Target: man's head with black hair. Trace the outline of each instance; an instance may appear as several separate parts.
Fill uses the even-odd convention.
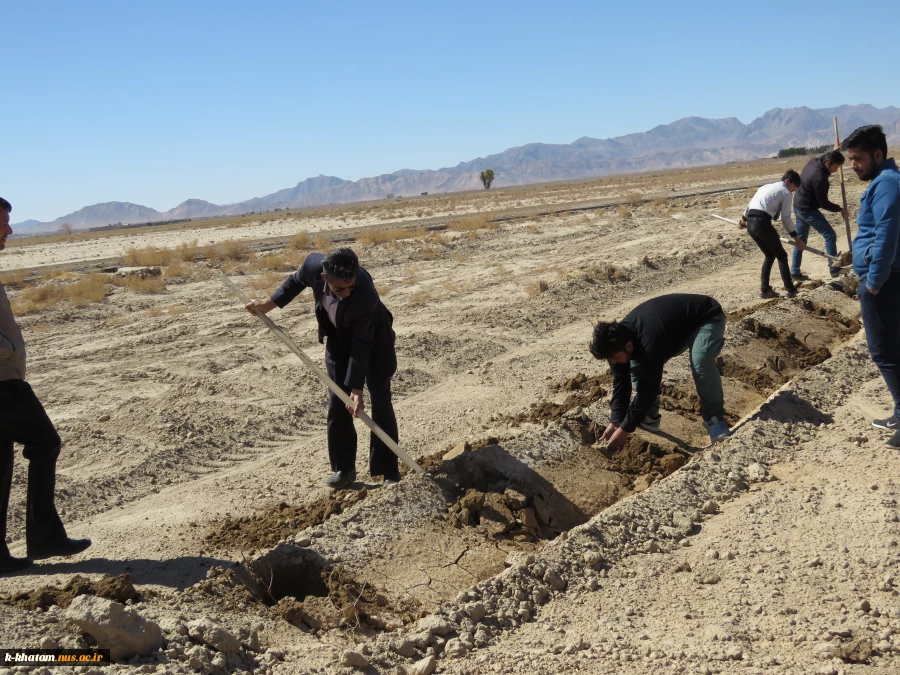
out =
[[[800,186],[801,182],[800,175],[794,169],[788,169],[783,175],[781,179],[792,193]]]
[[[359,269],[359,263],[357,255],[349,248],[342,247],[333,250],[326,254],[322,260],[323,272],[322,277],[328,284],[334,294],[340,297],[347,297],[356,285],[356,281]]]
[[[592,340],[589,347],[591,353],[595,358],[617,364],[627,363],[633,354],[633,345],[631,332],[619,322],[599,322],[594,327]]]
[[[843,153],[839,150],[831,150],[823,154],[821,158],[825,166],[831,175],[838,171],[840,167],[844,164],[845,160]]]
[[[5,249],[7,237],[13,232],[10,226],[10,222],[11,204],[6,200],[0,197],[0,250]]]
[[[848,156],[851,162],[851,167],[860,179],[866,181],[872,180],[879,174],[881,166],[887,158],[887,141],[883,129],[880,125],[868,125],[856,129],[844,140],[842,147],[848,151]]]

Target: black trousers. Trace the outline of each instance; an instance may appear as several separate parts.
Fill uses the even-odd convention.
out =
[[[0,545],[5,542],[7,512],[13,471],[14,453],[14,442],[24,446],[23,456],[30,461],[48,460],[55,462],[60,450],[61,440],[43,407],[28,383],[22,380],[0,381]]]
[[[796,293],[796,289],[791,278],[788,256],[770,219],[750,213],[747,218],[747,231],[763,253],[765,257],[761,270],[761,292],[765,293],[771,289],[770,282],[771,271],[774,260],[778,261],[779,269],[785,290]]]
[[[349,471],[355,469],[357,450],[357,436],[353,418],[343,402],[333,393],[329,391],[327,422],[327,435],[329,458],[332,471]],[[393,373],[386,375],[369,373],[365,382],[370,394],[372,419],[393,441],[399,441],[397,421],[392,403],[390,386]],[[370,436],[369,471],[371,476],[383,476],[389,479],[399,479],[399,466],[397,456],[372,432]],[[344,386],[350,356],[332,340],[328,340],[326,347],[326,367],[328,375],[349,394],[350,389]]]

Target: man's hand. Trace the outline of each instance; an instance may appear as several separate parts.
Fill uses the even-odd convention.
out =
[[[363,391],[360,389],[353,389],[350,394],[350,397],[354,404],[353,406],[347,405],[346,407],[353,417],[358,418],[360,412],[364,411],[364,402]]]
[[[867,285],[866,284],[866,289],[870,294],[874,296],[878,294],[879,291],[873,289]]]
[[[741,229],[745,229],[747,226],[747,220],[742,216],[739,221],[737,226]]]
[[[609,439],[607,449],[612,450],[617,450],[625,445],[628,441],[632,433],[623,430],[617,427]]]
[[[265,300],[254,299],[245,305],[245,309],[253,315],[257,311],[264,314],[276,308],[276,304],[271,299]]]
[[[800,237],[796,236],[793,239],[795,243],[797,250],[801,251],[805,250],[806,246],[806,245]]]
[[[608,442],[611,438],[613,434],[620,427],[614,423],[610,423],[605,430],[599,439]]]
[[[849,213],[847,209],[842,207],[841,212],[842,216],[845,220],[849,220]]]

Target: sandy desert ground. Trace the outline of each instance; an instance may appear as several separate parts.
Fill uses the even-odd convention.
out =
[[[0,256],[12,301],[22,305],[31,288],[57,288],[83,280],[99,260],[122,255],[129,247],[243,239],[255,246],[226,260],[182,262],[150,284],[108,284],[104,299],[75,307],[67,300],[23,316],[31,381],[63,437],[58,503],[73,536],[91,536],[95,544],[77,559],[45,561],[19,576],[0,578],[1,646],[91,645],[110,628],[86,628],[86,602],[117,600],[145,620],[146,656],[129,656],[102,672],[405,673],[896,673],[900,668],[899,458],[869,421],[889,410],[889,397],[866,352],[855,298],[828,284],[825,262],[808,255],[803,266],[812,277],[796,300],[757,300],[760,254],[747,235],[709,216],[737,217],[750,195],[746,186],[776,180],[797,158],[469,195],[427,216],[409,203],[382,220],[366,206],[341,208],[347,218],[264,220],[239,227],[61,241],[23,241]],[[364,449],[358,456],[359,482],[334,494],[320,484],[327,473],[323,386],[224,288],[219,269],[254,296],[274,289],[306,251],[273,249],[301,230],[359,238],[353,245],[395,317],[400,369],[393,382],[402,446],[430,472],[385,489],[367,477]],[[661,433],[637,432],[625,450],[610,454],[594,439],[608,417],[609,369],[586,351],[593,321],[620,317],[643,300],[668,291],[715,295],[730,315],[721,367],[734,438],[708,449],[685,356],[672,361],[665,372]],[[304,296],[271,316],[321,363],[311,303]],[[23,554],[24,462],[18,457],[10,511],[10,549]],[[428,224],[436,230],[377,244],[358,229],[369,222],[378,229]],[[14,270],[64,262],[71,273],[29,277]],[[454,218],[475,212],[511,218],[454,228]],[[851,214],[864,185],[849,180]]]

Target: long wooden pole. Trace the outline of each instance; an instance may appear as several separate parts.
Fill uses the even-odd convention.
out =
[[[845,224],[848,243],[848,253],[852,256],[852,241],[847,206],[847,201],[843,169],[842,164],[839,168],[842,199],[844,213],[843,217]],[[838,129],[838,120],[836,116],[834,118],[835,142],[835,149],[840,149],[840,139]]]
[[[807,246],[803,250],[826,258],[833,263],[839,260],[839,257],[829,255],[823,251]],[[739,225],[738,221],[730,219],[714,214],[709,214],[713,217],[728,223],[735,225]],[[796,246],[796,244],[793,240],[786,237],[781,237],[780,240],[785,243]]]
[[[297,344],[276,324],[264,313],[254,310],[257,316],[291,351],[295,353],[336,396],[348,406],[354,406],[353,402],[347,394],[301,350]],[[362,410],[358,416],[389,448],[415,472],[419,474],[425,474],[424,470]],[[251,302],[250,298],[225,275],[221,273],[221,278],[227,287],[231,290],[246,304]]]

